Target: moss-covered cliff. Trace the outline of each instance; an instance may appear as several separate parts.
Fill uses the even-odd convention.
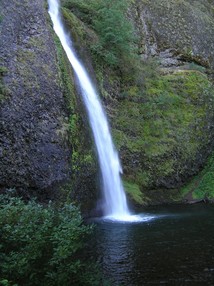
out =
[[[114,139],[120,153],[124,171],[124,184],[132,199],[139,203],[150,203],[165,202],[184,199],[188,192],[194,192],[194,187],[183,188],[191,179],[194,175],[198,174],[206,163],[214,145],[214,120],[213,116],[214,96],[212,79],[214,34],[213,4],[209,1],[176,1],[172,0],[162,1],[127,1],[127,13],[123,15],[132,23],[135,36],[131,39],[133,47],[130,58],[130,49],[125,49],[116,42],[115,49],[120,49],[122,55],[117,64],[113,63],[102,54],[115,52],[112,48],[104,45],[105,36],[113,41],[114,37],[98,29],[97,21],[101,21],[107,6],[111,10],[117,1],[106,1],[109,3],[96,6],[96,11],[91,3],[72,0],[64,0],[64,5],[68,8],[64,14],[66,22],[73,22],[72,33],[79,34],[79,38],[92,56],[95,71],[102,98],[111,122]],[[213,190],[211,186],[207,188],[206,195],[213,196]],[[206,181],[203,175],[203,184],[210,185],[213,179]],[[195,192],[200,197],[204,197],[204,193]],[[111,32],[116,34],[112,23]],[[213,177],[213,172],[207,167],[210,173]],[[101,55],[97,47],[101,48]],[[127,62],[125,56],[127,52]]]

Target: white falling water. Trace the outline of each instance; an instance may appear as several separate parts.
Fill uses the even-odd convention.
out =
[[[49,13],[52,20],[54,29],[59,38],[64,49],[71,64],[72,65],[78,79],[83,98],[89,117],[90,123],[93,133],[99,159],[103,182],[103,191],[105,203],[104,210],[105,215],[120,220],[129,220],[130,215],[127,204],[120,176],[121,168],[118,156],[113,144],[107,120],[106,116],[102,107],[95,89],[86,71],[77,58],[71,46],[71,40],[66,34],[62,23],[60,17],[58,0],[48,0],[49,4]]]

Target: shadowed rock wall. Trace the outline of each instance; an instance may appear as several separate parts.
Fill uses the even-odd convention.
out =
[[[25,0],[12,1],[2,0],[0,2],[1,19],[0,26],[0,65],[4,70],[3,83],[4,87],[3,98],[0,104],[0,188],[22,188],[26,190],[49,189],[63,183],[69,179],[70,159],[71,149],[67,142],[67,133],[66,129],[68,117],[62,91],[60,84],[59,70],[57,62],[57,58],[45,2],[40,0],[31,1]]]

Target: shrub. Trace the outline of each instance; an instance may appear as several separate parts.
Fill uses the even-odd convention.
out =
[[[134,32],[131,24],[126,17],[126,13],[128,9],[128,1],[114,0],[109,0],[105,1],[97,1],[95,6],[96,16],[93,20],[93,25],[95,30],[99,35],[100,39],[98,48],[98,52],[102,54],[107,63],[114,66],[119,66],[123,64],[131,57],[133,56],[133,52]],[[119,62],[122,60],[122,63]]]
[[[94,29],[98,36],[98,41],[92,44],[91,47],[94,54],[103,60],[109,65],[113,67],[123,69],[125,65],[130,68],[130,65],[135,57],[134,49],[135,41],[134,30],[131,23],[126,16],[130,2],[126,0],[88,0],[84,1],[70,0],[65,0],[63,3],[64,7],[68,8],[78,16],[81,20],[89,25]]]
[[[0,284],[3,285],[34,285],[46,286],[63,285],[99,285],[95,277],[97,274],[96,269],[88,266],[86,262],[80,259],[85,240],[87,236],[91,231],[91,227],[83,224],[79,210],[74,205],[69,204],[56,208],[50,203],[46,207],[33,201],[26,204],[19,198],[11,198],[1,195],[0,198],[0,247],[1,251],[0,256]]]

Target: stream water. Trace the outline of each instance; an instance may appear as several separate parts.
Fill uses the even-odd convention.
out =
[[[144,212],[145,221],[138,223],[114,223],[103,220],[96,220],[95,234],[90,245],[91,253],[97,258],[102,269],[103,274],[110,282],[110,286],[118,286],[122,285],[129,286],[160,285],[214,285],[214,205],[193,205],[190,206],[153,207]]]

